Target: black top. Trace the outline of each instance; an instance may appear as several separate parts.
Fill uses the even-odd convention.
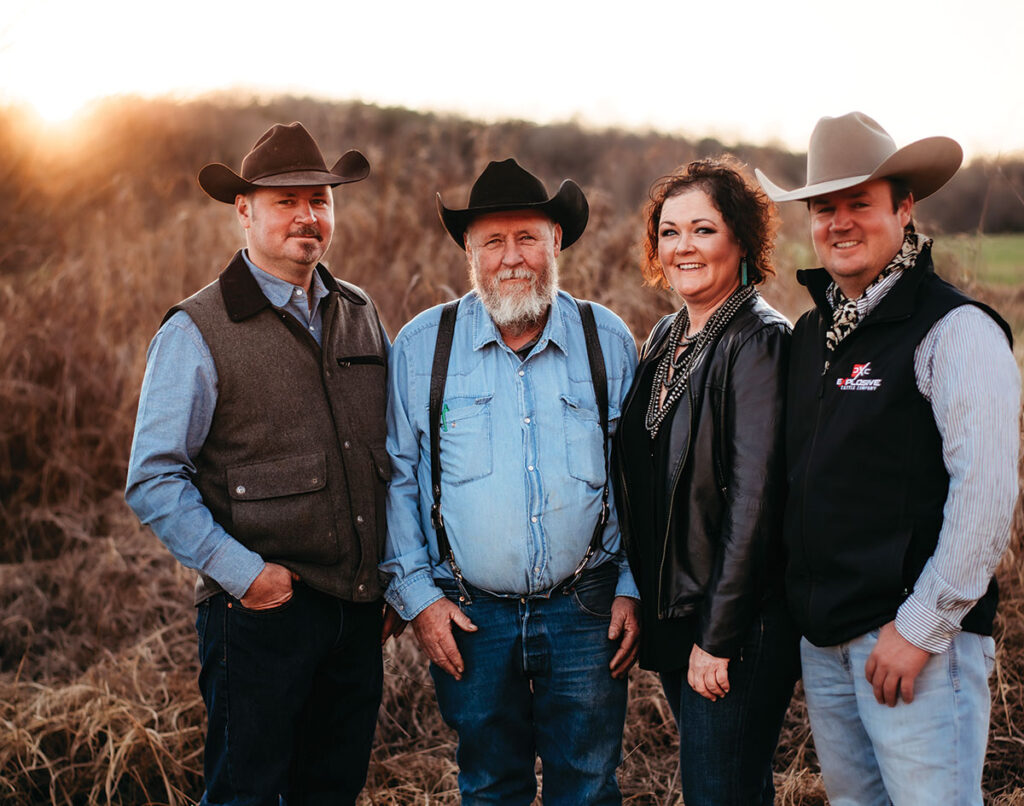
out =
[[[631,568],[641,594],[642,625],[639,660],[641,668],[659,671],[673,671],[687,666],[693,639],[693,616],[682,618],[660,618],[655,594],[662,552],[652,548],[665,538],[656,525],[666,523],[668,504],[663,476],[665,468],[670,466],[670,428],[660,428],[657,437],[652,439],[645,426],[645,418],[651,396],[651,389],[657,363],[649,362],[641,366],[635,381],[637,391],[622,414],[619,427],[623,437],[620,458],[622,469],[634,494],[631,530],[637,542],[652,549],[640,552],[640,564]],[[686,394],[682,400],[689,403]]]
[[[789,491],[784,532],[788,553],[786,580],[789,608],[805,636],[817,646],[835,645],[861,635],[892,620],[937,546],[949,481],[942,455],[942,440],[929,403],[917,388],[914,368],[915,350],[935,323],[959,305],[978,304],[933,274],[929,249],[923,249],[914,268],[906,270],[880,303],[838,347],[825,373],[825,332],[832,320],[824,293],[830,279],[822,269],[799,274],[818,305],[800,319],[794,331],[786,424]],[[993,581],[988,592],[962,621],[963,630],[990,635],[998,592]],[[992,310],[980,305],[1009,333],[1009,328]]]

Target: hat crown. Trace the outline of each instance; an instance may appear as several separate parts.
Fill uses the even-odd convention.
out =
[[[819,120],[811,135],[807,159],[807,186],[839,179],[870,175],[880,165],[897,151],[896,144],[888,133],[872,118],[860,112],[853,112],[837,117],[824,117]]]
[[[275,175],[299,171],[327,171],[324,159],[315,141],[302,124],[297,122],[288,125],[276,124],[261,137],[242,161],[241,176],[249,182]]]
[[[548,200],[548,194],[542,182],[523,168],[512,157],[502,161],[491,161],[471,188],[469,203],[470,208],[542,203]]]

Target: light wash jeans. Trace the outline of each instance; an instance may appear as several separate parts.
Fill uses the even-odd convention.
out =
[[[900,702],[893,708],[878,703],[864,672],[866,662],[878,639],[878,629],[850,641],[832,647],[816,647],[803,638],[801,642],[803,681],[814,742],[831,806],[982,806],[981,781],[989,727],[990,695],[987,681],[994,664],[994,639],[965,631],[955,637],[948,652],[931,657],[916,680],[913,703]]]

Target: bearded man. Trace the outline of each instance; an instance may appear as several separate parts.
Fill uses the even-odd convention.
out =
[[[618,524],[607,492],[607,439],[613,432],[637,362],[634,342],[623,322],[607,309],[593,304],[589,340],[580,303],[558,288],[557,255],[581,237],[589,215],[584,192],[568,179],[551,199],[541,182],[511,159],[489,164],[474,184],[467,209],[438,208],[444,227],[467,256],[473,290],[457,303],[426,310],[406,325],[395,341],[390,364],[387,445],[394,469],[387,504],[388,532],[382,570],[392,577],[385,595],[391,607],[384,633],[399,632],[408,620],[428,657],[441,715],[458,734],[459,781],[463,804],[531,804],[536,793],[535,758],[542,758],[545,804],[620,804],[616,777],[626,705],[626,675],[638,652],[638,593],[620,546]]]

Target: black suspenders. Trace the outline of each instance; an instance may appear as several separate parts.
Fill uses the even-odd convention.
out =
[[[432,505],[431,510],[431,522],[436,533],[439,557],[448,563],[459,587],[462,600],[468,599],[461,570],[457,563],[446,532],[441,506],[440,424],[442,405],[458,307],[460,300],[454,300],[443,305],[436,341],[432,366],[429,399],[429,409]],[[589,302],[576,300],[582,321],[592,381],[600,417],[605,470],[605,482],[603,490],[601,512],[586,552],[570,579],[559,585],[566,592],[572,590],[594,553],[602,547],[603,533],[609,516],[608,396],[604,357],[599,341],[593,310]]]

